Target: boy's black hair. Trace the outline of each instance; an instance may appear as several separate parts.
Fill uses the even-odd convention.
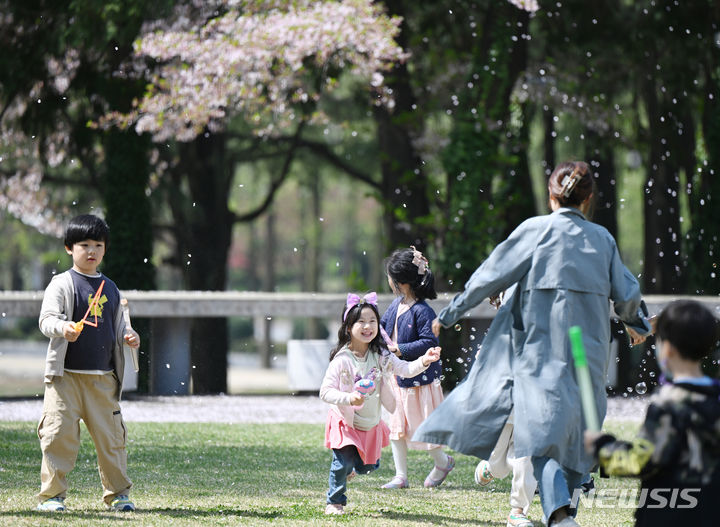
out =
[[[64,245],[71,249],[74,244],[86,240],[102,241],[107,245],[109,241],[109,228],[106,222],[102,219],[94,215],[88,214],[83,214],[72,218],[66,227],[64,239]]]
[[[420,274],[418,265],[413,262],[415,251],[411,248],[397,249],[386,259],[385,264],[386,274],[396,283],[408,284],[418,302],[427,299],[435,299],[437,296],[434,286],[434,276],[428,265],[426,268],[424,274]]]
[[[671,343],[678,351],[683,358],[695,361],[699,361],[713,351],[718,345],[720,323],[710,310],[699,302],[690,300],[677,300],[667,305],[658,317],[656,333],[658,337]]]
[[[381,354],[384,347],[384,343],[379,329],[380,325],[380,315],[377,306],[366,302],[361,302],[354,306],[349,310],[338,331],[338,344],[331,350],[330,359],[331,362],[335,356],[345,345],[349,344],[351,340],[351,336],[350,332],[352,327],[360,317],[361,313],[364,308],[370,308],[374,313],[377,319],[378,327],[378,331],[375,337],[369,344],[368,351]],[[346,307],[345,305],[341,314],[345,313]]]

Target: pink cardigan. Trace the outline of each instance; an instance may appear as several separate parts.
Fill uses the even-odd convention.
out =
[[[319,394],[320,398],[331,405],[331,411],[335,411],[346,423],[352,425],[354,417],[354,407],[350,405],[350,395],[354,390],[354,364],[351,352],[346,346],[338,352],[329,365],[322,382]],[[385,379],[386,376],[395,375],[402,377],[414,377],[426,370],[428,366],[423,365],[421,357],[411,362],[405,361],[386,351],[378,360],[381,373],[375,380],[376,388],[379,392],[382,405],[391,413],[395,410],[395,400],[391,386]]]

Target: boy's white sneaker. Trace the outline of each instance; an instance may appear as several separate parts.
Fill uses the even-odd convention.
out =
[[[37,505],[37,510],[41,511],[54,512],[63,512],[67,510],[64,504],[64,498],[58,497],[53,497],[42,502]]]
[[[474,479],[477,484],[481,486],[485,486],[492,482],[494,478],[493,474],[490,470],[489,462],[486,460],[481,460],[476,467],[474,474]]]
[[[135,506],[133,502],[129,500],[128,495],[118,495],[107,505],[109,509],[115,511],[126,512],[130,512],[135,511]]]
[[[533,527],[533,523],[529,519],[521,510],[512,510],[508,516],[507,520],[506,527]]]

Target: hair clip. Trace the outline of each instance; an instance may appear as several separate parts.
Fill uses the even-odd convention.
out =
[[[412,263],[418,267],[418,274],[422,275],[426,274],[426,272],[429,268],[429,263],[427,259],[423,256],[421,252],[417,250],[414,246],[410,246],[413,252],[413,258]]]
[[[568,198],[572,193],[578,182],[582,179],[582,175],[578,171],[576,167],[570,175],[566,175],[563,179],[561,185],[561,193],[563,197]]]

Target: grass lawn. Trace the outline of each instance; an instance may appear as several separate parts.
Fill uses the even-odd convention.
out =
[[[134,513],[115,513],[104,510],[94,448],[86,430],[82,427],[83,441],[75,469],[69,474],[68,512],[59,514],[36,512],[34,495],[39,489],[40,451],[34,423],[0,422],[0,525],[142,526],[227,525],[350,525],[455,526],[476,525],[504,527],[508,509],[510,480],[495,481],[486,488],[479,488],[472,479],[477,458],[456,455],[456,468],[439,489],[427,490],[421,485],[432,464],[428,455],[411,451],[409,462],[411,489],[385,492],[378,487],[394,475],[390,448],[384,450],[381,468],[372,474],[355,478],[349,485],[347,515],[340,517],[324,517],[324,510],[330,454],[323,446],[324,426],[313,424],[270,424],[234,425],[218,424],[128,423],[129,474],[134,483],[132,497],[139,509]],[[615,527],[632,525],[632,508],[581,508],[577,520],[585,527]],[[597,488],[636,489],[637,480],[596,479]],[[636,425],[614,424],[610,429],[624,437],[632,435]],[[537,495],[529,513],[536,526],[542,525],[539,501]]]

